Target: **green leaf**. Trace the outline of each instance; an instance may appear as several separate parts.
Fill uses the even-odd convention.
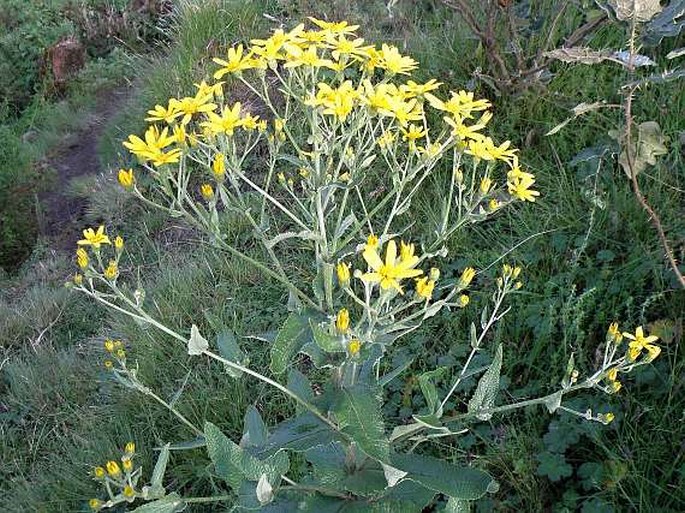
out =
[[[287,420],[279,424],[273,429],[272,433],[269,437],[265,446],[259,450],[258,456],[271,454],[283,449],[299,452],[305,451],[316,446],[330,444],[335,438],[335,433],[331,428],[318,418],[309,412]]]
[[[164,495],[163,480],[168,462],[169,458],[170,444],[167,443],[161,450],[154,468],[148,492],[148,497],[158,497]]]
[[[329,329],[311,319],[309,320],[314,340],[320,349],[326,352],[344,352],[345,350],[342,344],[341,339],[339,336],[331,334]]]
[[[667,139],[662,133],[661,129],[658,123],[653,121],[647,121],[638,125],[637,136],[637,141],[622,141],[623,150],[619,156],[619,161],[629,179],[631,178],[631,167],[629,164],[626,145],[630,145],[632,161],[632,169],[636,175],[645,170],[648,166],[652,166],[656,164],[656,157],[667,154],[668,151],[665,145]]]
[[[475,349],[476,348],[478,347],[478,339],[476,327],[475,323],[472,322],[470,326],[470,343],[471,347]]]
[[[177,493],[172,493],[162,498],[138,507],[131,513],[177,513],[182,511],[187,507],[185,502]]]
[[[383,462],[389,462],[389,442],[385,434],[381,410],[382,402],[379,390],[365,385],[358,385],[342,390],[341,398],[335,409],[335,414],[342,431],[351,436],[362,450],[371,457]]]
[[[169,450],[189,450],[199,448],[206,446],[206,442],[204,436],[200,436],[194,439],[182,442],[175,443],[169,445]]]
[[[311,384],[308,378],[298,370],[293,368],[289,370],[287,388],[301,398],[310,403],[314,397]],[[301,412],[306,409],[298,403],[296,406],[297,411]]]
[[[253,446],[260,447],[265,444],[268,436],[268,431],[259,412],[254,405],[250,405],[247,409],[244,420],[244,429],[243,436],[241,440],[241,447],[249,447]]]
[[[271,369],[274,373],[279,374],[283,373],[290,364],[291,360],[308,340],[310,329],[307,317],[295,313],[291,313],[278,333],[271,350]]]
[[[444,374],[445,368],[439,367],[437,369],[421,374],[418,379],[420,387],[428,406],[429,412],[439,418],[442,416],[442,410],[438,396],[437,389],[433,381],[438,379]]]
[[[191,328],[191,334],[187,345],[188,355],[200,355],[209,348],[209,344],[207,340],[201,335],[197,326],[194,323]]]
[[[247,363],[245,354],[241,349],[237,343],[236,338],[230,330],[227,330],[217,335],[217,339],[216,340],[219,353],[224,359],[240,364],[244,365]],[[238,378],[242,376],[242,371],[225,365],[226,372],[233,378]]]
[[[458,467],[450,464],[443,460],[415,454],[394,454],[391,459],[391,464],[395,467],[408,473],[405,479],[410,479],[436,492],[462,500],[477,500],[489,491],[497,490],[497,483],[485,472],[469,467]]]
[[[384,387],[397,377],[403,372],[413,363],[414,359],[413,357],[405,357],[398,365],[395,369],[384,375],[380,378],[379,382],[379,386]]]
[[[500,385],[500,375],[503,355],[502,344],[500,344],[497,349],[493,360],[490,366],[479,381],[475,392],[468,405],[468,413],[476,413],[476,417],[481,420],[487,420],[491,418],[492,414],[485,412],[480,414],[479,411],[490,409],[494,404]]]
[[[539,463],[537,470],[538,475],[547,477],[554,482],[561,480],[562,478],[571,476],[573,469],[567,462],[563,454],[544,452],[537,455],[537,459]]]
[[[228,482],[232,489],[237,492],[245,479],[252,481],[259,481],[263,473],[267,475],[270,483],[274,487],[280,483],[280,476],[288,471],[290,464],[287,454],[280,451],[263,461],[246,452],[227,437],[213,424],[205,422],[205,434],[209,454],[219,476]]]
[[[471,509],[470,502],[468,501],[457,499],[453,497],[450,497],[447,503],[444,513],[469,513]]]

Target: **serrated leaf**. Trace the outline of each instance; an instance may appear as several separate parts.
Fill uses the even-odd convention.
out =
[[[238,345],[235,335],[231,331],[227,330],[218,335],[216,340],[219,353],[224,359],[240,364],[245,364],[245,354]],[[238,378],[242,376],[243,372],[227,365],[225,365],[225,370],[232,378]]]
[[[405,479],[410,479],[436,492],[462,500],[477,500],[495,487],[496,483],[487,473],[470,467],[458,467],[450,464],[443,460],[416,454],[392,454],[391,464],[395,467],[408,473]]]
[[[309,319],[310,325],[314,339],[319,348],[327,352],[344,352],[345,350],[341,342],[341,338],[337,335],[331,334],[330,330],[311,319]]]
[[[475,392],[468,405],[468,413],[476,413],[476,417],[482,420],[489,420],[493,415],[489,413],[478,413],[479,411],[489,409],[493,407],[498,392],[500,387],[500,375],[503,355],[502,344],[500,344],[497,349],[493,360],[491,364],[479,381]]]
[[[271,350],[271,369],[274,373],[279,374],[283,373],[290,364],[292,359],[309,339],[310,329],[307,317],[295,313],[291,313],[278,333]]]
[[[667,6],[660,13],[644,26],[643,34],[643,38],[647,44],[654,46],[658,45],[664,37],[677,37],[685,27],[685,0],[671,0]]]
[[[209,344],[207,340],[201,335],[197,326],[194,323],[191,328],[191,334],[187,344],[188,354],[191,355],[200,355],[209,348]]]
[[[389,442],[385,434],[381,410],[382,403],[379,390],[366,385],[356,385],[342,390],[340,399],[335,409],[335,414],[342,431],[353,438],[361,450],[371,457],[382,462],[389,462]]]
[[[537,470],[538,475],[547,477],[554,482],[561,480],[563,478],[571,476],[573,469],[567,462],[563,454],[545,452],[537,455],[537,459],[539,463]]]
[[[178,494],[172,493],[162,498],[140,506],[133,510],[132,513],[177,513],[186,509],[186,503]]]
[[[244,427],[243,436],[241,440],[240,446],[244,448],[247,447],[260,447],[265,444],[268,436],[268,430],[258,410],[254,405],[249,405],[244,418]]]

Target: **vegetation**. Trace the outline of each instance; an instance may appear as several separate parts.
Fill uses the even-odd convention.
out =
[[[494,140],[510,140],[520,149],[519,160],[534,172],[541,195],[536,204],[504,211],[448,242],[449,257],[441,267],[441,280],[456,279],[467,265],[485,271],[478,281],[487,287],[502,255],[522,266],[525,285],[512,299],[512,309],[488,339],[488,352],[503,342],[504,405],[512,399],[556,391],[572,353],[581,377],[599,367],[607,325],[616,320],[660,337],[661,356],[640,372],[625,378],[621,391],[611,396],[579,395],[563,405],[571,410],[615,413],[612,424],[590,423],[566,412],[533,407],[506,418],[497,415],[462,434],[440,440],[433,453],[486,470],[500,483],[500,490],[475,503],[477,511],[625,511],[681,511],[685,506],[685,468],[678,442],[683,438],[683,361],[679,349],[685,300],[649,218],[636,201],[619,162],[577,156],[623,122],[620,109],[595,110],[552,136],[543,136],[567,117],[569,109],[583,101],[612,100],[625,77],[611,62],[591,66],[549,62],[550,80],[517,94],[496,96],[486,81],[476,80],[474,69],[487,70],[487,53],[469,37],[469,28],[454,11],[435,2],[324,2],[301,0],[275,3],[184,2],[173,15],[165,39],[169,43],[151,57],[116,57],[91,68],[68,93],[72,105],[88,105],[89,86],[108,69],[112,76],[129,73],[136,92],[131,104],[111,123],[100,152],[115,170],[126,154],[119,141],[144,130],[141,120],[153,105],[196,92],[193,83],[211,79],[216,68],[211,57],[225,58],[227,47],[267,34],[277,19],[290,29],[308,15],[324,18],[327,12],[359,25],[366,41],[390,41],[421,63],[417,80],[439,79],[448,90],[474,89],[477,97],[491,97],[497,122],[490,125]],[[152,397],[124,390],[104,367],[104,339],[126,340],[127,366],[138,366],[138,378],[166,403],[173,400],[175,410],[197,427],[208,420],[234,441],[241,439],[245,411],[254,404],[268,427],[293,414],[294,405],[261,381],[229,379],[220,363],[200,362],[170,337],[117,313],[104,310],[61,286],[73,270],[73,254],[55,255],[39,243],[20,269],[4,279],[0,307],[1,348],[0,425],[3,455],[0,466],[0,503],[6,511],[85,511],[100,485],[91,479],[93,466],[120,456],[127,441],[136,441],[134,462],[149,480],[162,444],[194,439],[195,433]],[[121,233],[127,245],[121,271],[131,285],[140,283],[159,323],[181,331],[196,323],[203,334],[226,329],[236,334],[249,369],[269,368],[270,333],[279,328],[287,314],[287,290],[250,265],[213,248],[194,226],[154,211],[121,192],[112,173],[88,183],[81,191],[90,203],[83,225],[107,224],[109,233]],[[642,190],[660,216],[677,261],[683,261],[683,162],[677,113],[685,108],[678,80],[644,87],[633,107],[636,120],[659,119],[668,152],[639,176]],[[442,312],[397,345],[391,356],[392,367],[413,353],[419,355],[405,372],[406,383],[391,382],[386,389],[383,414],[409,423],[412,413],[425,406],[419,377],[432,368],[445,367],[455,374],[468,357],[469,316]],[[203,448],[172,452],[163,485],[185,497],[227,494]],[[601,25],[584,43],[595,50],[626,47],[625,26],[612,22]],[[258,257],[249,224],[233,220],[221,226],[238,247]],[[435,195],[428,192],[413,203],[417,228],[435,220]],[[642,52],[666,66],[665,55],[682,45],[667,37],[659,46]],[[36,161],[19,144],[4,146],[14,161],[28,166]],[[549,27],[553,5],[539,1],[539,32]],[[55,120],[56,104],[41,100],[40,119]],[[476,312],[488,301],[488,293],[474,291],[469,308]],[[284,264],[287,269],[302,269],[302,252],[292,251]],[[468,399],[477,385],[473,376],[462,383],[457,392]],[[249,97],[233,84],[226,91],[231,104]],[[53,142],[62,125],[48,123],[40,133]],[[290,464],[299,479],[307,467],[304,461],[294,457]],[[446,378],[434,385],[442,398],[453,382]],[[485,367],[490,359],[480,354],[474,365]],[[26,131],[9,127],[16,141]],[[555,48],[566,30],[551,36]],[[192,511],[214,510],[196,503]],[[441,195],[440,184],[428,182]]]

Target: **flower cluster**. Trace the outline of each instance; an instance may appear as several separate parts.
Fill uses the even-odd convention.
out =
[[[111,358],[112,358],[123,367],[125,367],[126,361],[126,352],[122,341],[120,340],[105,339],[103,345],[108,357],[104,362],[105,369],[112,370],[114,367],[114,363]]]
[[[134,466],[135,446],[135,442],[128,442],[125,447],[119,461],[113,459],[108,461],[103,466],[97,466],[93,469],[92,474],[93,478],[102,484],[108,496],[108,500],[103,500],[96,498],[90,499],[89,504],[90,508],[95,511],[99,511],[104,508],[108,508],[123,502],[132,503],[140,493],[136,488],[141,475],[142,469]]]
[[[74,275],[73,280],[74,285],[79,286],[83,286],[84,277],[92,283],[92,279],[103,279],[109,282],[115,282],[119,275],[119,261],[124,249],[124,241],[122,237],[117,235],[113,242],[105,232],[105,226],[100,226],[97,230],[90,228],[83,230],[83,238],[77,242],[76,261],[80,271]],[[113,246],[114,251],[112,257],[108,260],[105,266],[102,253],[102,246]]]

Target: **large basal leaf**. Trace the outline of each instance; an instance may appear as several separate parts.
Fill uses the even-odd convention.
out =
[[[286,420],[273,428],[272,433],[268,438],[263,448],[258,451],[258,455],[261,456],[272,454],[282,449],[300,452],[322,445],[329,444],[335,440],[335,433],[331,428],[318,418],[310,413],[305,413],[294,418]]]
[[[307,317],[295,313],[291,313],[278,333],[271,350],[271,370],[277,374],[281,374],[286,370],[294,356],[298,353],[301,348],[310,338],[310,329]]]
[[[186,509],[186,503],[177,493],[172,493],[162,498],[138,507],[131,513],[177,513]]]
[[[245,479],[256,482],[260,479],[265,473],[273,487],[277,486],[280,482],[280,476],[288,471],[290,463],[287,454],[283,452],[279,452],[262,461],[246,452],[222,433],[215,425],[208,422],[205,425],[205,436],[210,457],[215,466],[218,475],[228,482],[232,489],[237,492]]]
[[[489,491],[497,490],[497,484],[490,475],[482,471],[467,467],[458,467],[436,458],[414,454],[392,454],[391,464],[395,467],[408,473],[405,479],[410,479],[434,491],[462,500],[477,500]]]
[[[477,418],[481,420],[487,420],[493,416],[489,413],[478,413],[479,411],[491,408],[494,404],[500,385],[500,375],[502,363],[502,344],[500,344],[497,349],[493,360],[490,366],[479,381],[475,392],[468,405],[468,409],[469,413],[476,413]]]
[[[410,502],[402,502],[390,499],[382,499],[374,501],[354,501],[316,495],[313,495],[306,498],[301,502],[297,511],[300,513],[418,513],[416,505]]]
[[[342,431],[351,437],[366,454],[382,462],[389,462],[389,442],[386,436],[381,411],[382,402],[379,390],[365,385],[357,385],[351,388],[343,389],[339,401],[335,408],[335,414]]]

